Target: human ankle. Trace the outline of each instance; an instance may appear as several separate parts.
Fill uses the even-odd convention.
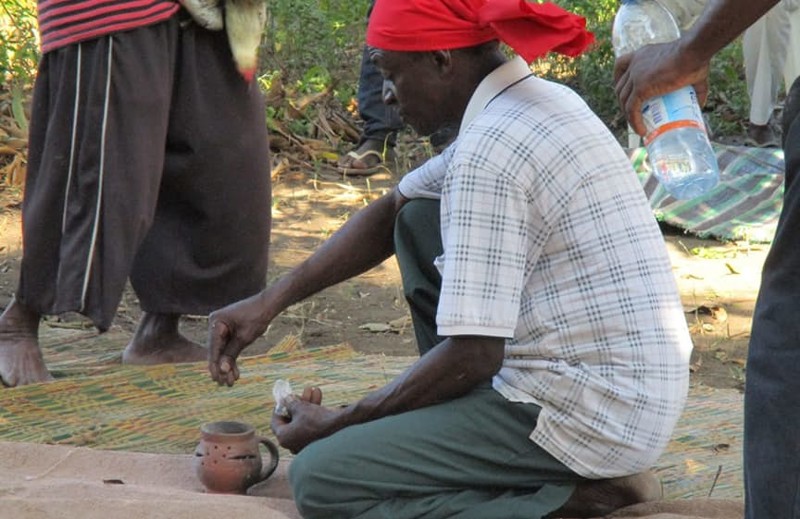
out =
[[[0,330],[35,336],[37,335],[41,315],[37,312],[14,298],[9,304],[0,316]]]
[[[140,319],[135,335],[144,339],[166,335],[177,335],[178,333],[181,314],[172,314],[144,312]]]

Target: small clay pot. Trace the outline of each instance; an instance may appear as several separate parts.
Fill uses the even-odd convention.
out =
[[[196,475],[209,493],[236,494],[245,494],[249,487],[268,478],[277,468],[279,457],[278,449],[269,439],[256,435],[253,427],[246,423],[230,421],[220,421],[204,424],[201,428],[201,439],[196,449],[193,464]],[[269,463],[264,464],[259,449],[260,443],[266,447],[270,455]]]

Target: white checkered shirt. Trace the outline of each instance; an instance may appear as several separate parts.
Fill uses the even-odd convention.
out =
[[[575,93],[563,86],[533,77],[524,61],[515,58],[488,76],[473,95],[456,141],[441,154],[409,174],[400,183],[399,190],[408,198],[441,198],[443,254],[436,262],[444,280],[437,315],[438,333],[443,336],[475,335],[507,338],[505,360],[492,385],[509,400],[536,403],[543,408],[531,439],[580,475],[594,479],[633,474],[650,467],[664,449],[685,402],[692,346],[665,244],[631,164],[615,138]]]

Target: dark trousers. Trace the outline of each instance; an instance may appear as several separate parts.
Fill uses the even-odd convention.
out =
[[[747,519],[800,519],[800,318],[800,222],[800,184],[797,177],[800,172],[800,82],[796,81],[787,96],[784,124],[784,143],[786,168],[784,202],[775,237],[763,269],[761,286],[755,309],[748,356],[745,395],[745,423],[744,456]]]
[[[535,426],[540,409],[537,405],[510,402],[489,387],[483,387],[453,401],[346,428],[305,448],[290,464],[289,476],[298,510],[305,519],[445,519],[540,519],[564,504],[581,478],[527,438]]]

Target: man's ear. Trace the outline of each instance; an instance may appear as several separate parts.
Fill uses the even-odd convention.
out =
[[[431,56],[436,66],[440,73],[444,75],[448,75],[452,71],[453,65],[453,56],[450,50],[436,50],[431,52]]]

